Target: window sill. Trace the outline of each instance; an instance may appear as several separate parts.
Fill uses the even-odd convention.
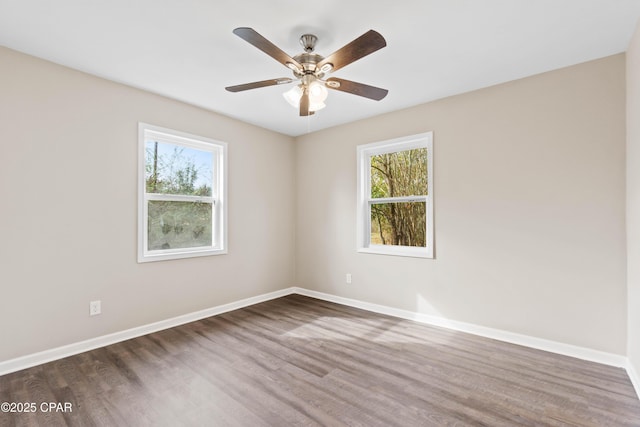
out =
[[[138,263],[142,263],[158,261],[162,261],[198,257],[220,255],[226,254],[229,252],[225,249],[208,249],[206,250],[194,250],[181,252],[165,253],[147,254],[138,256]]]
[[[427,248],[417,247],[399,246],[377,245],[371,245],[368,247],[362,247],[357,250],[358,253],[365,253],[383,255],[399,256],[408,257],[434,259],[433,252]]]

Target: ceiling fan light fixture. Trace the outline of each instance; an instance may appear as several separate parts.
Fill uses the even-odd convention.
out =
[[[309,106],[309,110],[310,112],[314,112],[324,108],[326,107],[326,104],[323,102],[310,102]]]
[[[299,108],[300,100],[302,93],[302,85],[296,85],[289,90],[283,93],[283,96],[290,105],[295,108]]]
[[[325,86],[321,83],[317,81],[313,81],[308,86],[310,102],[312,103],[323,103],[326,99],[328,95],[328,92]]]
[[[309,87],[309,111],[314,112],[322,109],[326,107],[324,101],[327,97],[327,91],[321,83],[317,83],[320,88],[314,88],[312,83]],[[285,92],[283,94],[284,99],[294,108],[298,109],[300,105],[300,101],[303,93],[303,85],[297,85]]]

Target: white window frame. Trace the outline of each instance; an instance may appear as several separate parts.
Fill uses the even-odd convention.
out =
[[[434,258],[433,177],[433,131],[419,134],[357,146],[357,252],[366,253],[425,258]],[[409,150],[418,148],[427,148],[427,195],[372,199],[371,194],[371,156]],[[371,244],[371,205],[378,203],[401,202],[417,202],[426,202],[426,247],[411,247],[407,246]]]
[[[138,263],[224,254],[227,254],[227,143],[191,134],[144,123],[139,123],[138,128],[139,134],[138,151]],[[212,196],[198,196],[167,194],[152,194],[146,192],[145,161],[146,151],[144,142],[150,138],[162,142],[196,149],[213,153],[213,159]],[[174,201],[203,202],[212,204],[212,245],[203,247],[148,250],[148,201]]]

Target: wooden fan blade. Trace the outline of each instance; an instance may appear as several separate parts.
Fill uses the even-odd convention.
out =
[[[231,92],[238,92],[253,89],[269,86],[284,84],[290,83],[294,81],[294,79],[288,78],[279,78],[277,79],[273,79],[255,82],[244,84],[227,87],[225,89]]]
[[[374,30],[369,31],[346,45],[318,63],[316,68],[320,69],[326,64],[332,64],[331,71],[335,71],[347,65],[386,46],[386,42],[383,36]]]
[[[240,27],[233,30],[233,33],[259,49],[289,68],[294,68],[301,72],[303,69],[302,65],[280,49],[268,40],[251,28],[245,27]]]
[[[388,94],[388,90],[364,84],[342,79],[332,77],[326,80],[328,88],[353,94],[378,101],[384,98]]]
[[[305,88],[301,97],[300,102],[300,116],[307,116],[311,114],[312,114],[309,110],[309,96],[308,89]]]

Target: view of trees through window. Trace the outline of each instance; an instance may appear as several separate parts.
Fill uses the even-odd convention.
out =
[[[211,196],[212,186],[212,153],[182,146],[154,141],[146,141],[145,177],[147,193],[192,195],[199,196]]]
[[[149,200],[147,205],[148,215],[147,227],[148,235],[148,250],[154,250],[212,246],[212,222],[213,208],[211,199],[213,179],[212,169],[213,161],[213,153],[188,147],[155,141],[145,141],[145,185],[147,195],[158,195],[159,200]]]
[[[375,155],[371,156],[371,215],[371,243],[375,244],[426,247],[426,202],[424,197],[412,200],[410,196],[425,196],[428,194],[427,169],[427,148],[422,148]],[[380,199],[379,203],[374,199]]]

